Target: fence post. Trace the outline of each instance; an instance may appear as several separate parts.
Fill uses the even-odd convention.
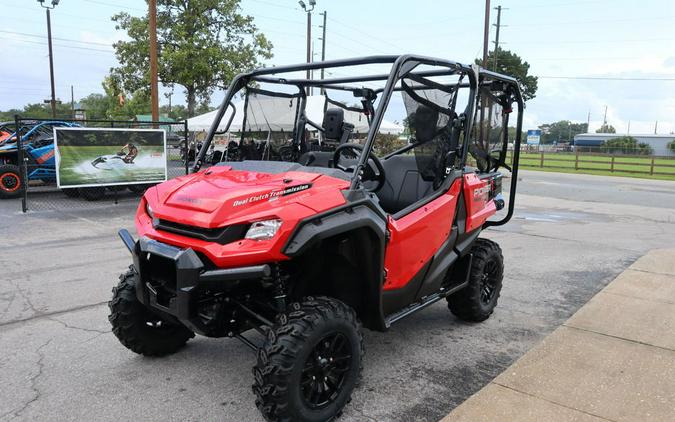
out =
[[[578,170],[579,166],[579,153],[578,148],[575,152],[575,170]]]
[[[540,154],[540,167],[543,168],[544,166],[544,154],[543,150]]]
[[[653,156],[651,159],[650,171],[650,175],[652,175],[654,174],[654,170],[655,160]]]
[[[16,135],[17,155],[17,165],[19,169],[19,175],[21,186],[22,208],[22,212],[25,213],[27,212],[27,191],[28,185],[26,163],[24,159],[22,140],[19,121],[21,120],[18,114],[13,117],[15,117],[15,131]]]
[[[614,172],[615,157],[613,154],[611,157],[611,163],[610,172]]]
[[[185,175],[189,174],[189,151],[188,130],[188,122],[186,118],[184,121],[184,135],[185,149],[184,147],[186,157],[185,158]]]

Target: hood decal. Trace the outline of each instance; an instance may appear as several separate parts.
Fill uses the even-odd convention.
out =
[[[288,187],[281,190],[277,190],[259,194],[252,195],[248,197],[241,199],[237,199],[233,201],[232,206],[235,207],[254,203],[265,200],[272,201],[277,199],[282,196],[285,196],[301,192],[311,188],[313,183],[306,183],[302,184]]]

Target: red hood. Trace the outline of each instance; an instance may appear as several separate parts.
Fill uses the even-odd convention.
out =
[[[244,171],[237,171],[225,166],[217,166],[195,174],[173,179],[150,190],[146,196],[157,217],[185,224],[207,227],[215,227],[274,216],[280,217],[279,210],[292,204],[301,205],[317,213],[339,205],[345,202],[340,191],[350,186],[347,181],[320,174],[301,172],[289,172],[278,174],[272,174]]]

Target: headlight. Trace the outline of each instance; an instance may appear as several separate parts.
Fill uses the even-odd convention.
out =
[[[275,219],[271,220],[267,220],[255,222],[251,224],[251,226],[246,233],[245,238],[253,240],[267,240],[273,238],[281,225],[281,220]]]
[[[151,219],[154,219],[154,215],[153,211],[151,207],[147,201],[146,202],[146,207],[145,205],[146,212]]]

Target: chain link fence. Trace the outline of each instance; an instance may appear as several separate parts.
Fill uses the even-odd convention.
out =
[[[3,199],[18,198],[22,211],[106,208],[118,204],[135,204],[150,184],[145,183],[99,187],[87,187],[60,189],[57,185],[54,139],[54,127],[61,127],[132,129],[163,129],[166,134],[166,159],[167,177],[171,178],[184,175],[189,173],[190,161],[195,155],[195,143],[191,141],[186,122],[162,122],[98,120],[46,119],[32,119],[17,116],[15,120],[16,135],[0,147],[0,177]],[[126,139],[119,139],[120,146],[127,143]],[[18,177],[5,175],[17,171]],[[125,132],[118,132],[122,138]]]

